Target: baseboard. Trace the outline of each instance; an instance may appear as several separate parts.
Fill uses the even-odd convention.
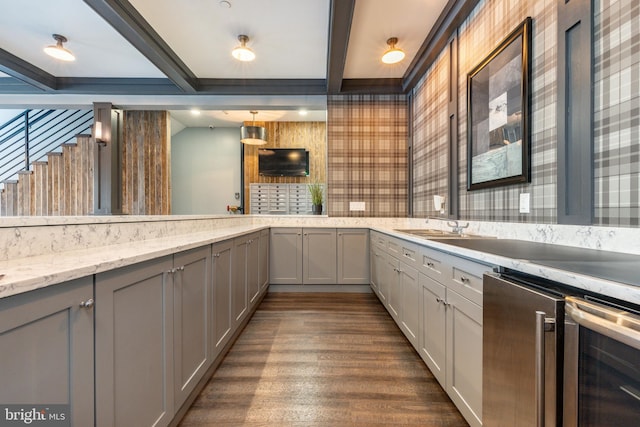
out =
[[[269,286],[269,292],[315,292],[319,293],[322,292],[331,293],[335,292],[354,293],[371,293],[372,291],[370,285],[272,285]]]

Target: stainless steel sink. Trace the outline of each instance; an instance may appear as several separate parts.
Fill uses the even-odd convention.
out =
[[[447,231],[432,229],[395,229],[394,231],[400,232],[427,239],[454,239],[483,238],[487,238],[486,236],[482,236],[470,234],[459,234]]]

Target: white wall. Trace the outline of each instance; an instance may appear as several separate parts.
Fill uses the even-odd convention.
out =
[[[240,132],[239,128],[186,128],[172,137],[171,144],[171,160],[172,214],[227,214],[226,205],[241,205],[241,200],[235,199],[234,194],[241,192],[241,153]]]

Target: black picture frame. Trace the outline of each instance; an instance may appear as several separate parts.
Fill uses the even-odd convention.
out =
[[[526,182],[530,182],[530,84],[531,32],[532,20],[529,16],[514,30],[479,64],[467,74],[467,146],[468,150],[467,163],[467,191]]]

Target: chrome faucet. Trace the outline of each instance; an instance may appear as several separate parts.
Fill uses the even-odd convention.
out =
[[[458,220],[454,220],[452,221],[448,221],[447,224],[450,227],[452,227],[452,233],[459,234],[460,236],[463,232],[463,230],[469,227],[469,223],[467,221],[466,225],[460,225],[459,221]]]

